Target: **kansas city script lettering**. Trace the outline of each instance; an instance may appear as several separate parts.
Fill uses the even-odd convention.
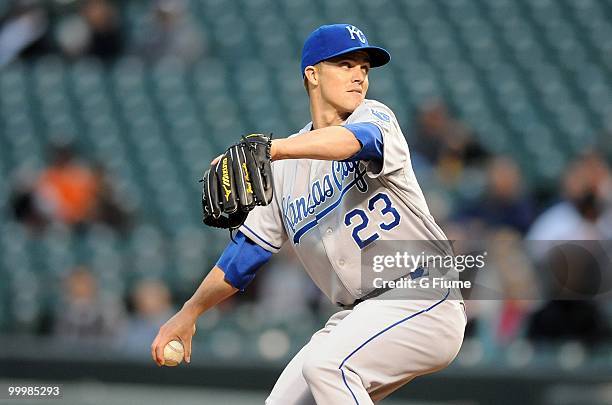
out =
[[[340,192],[340,200],[346,192],[355,185],[360,192],[366,192],[368,187],[365,178],[366,170],[365,166],[360,167],[359,161],[355,162],[344,162],[332,161],[331,173],[325,174],[322,179],[315,180],[309,187],[310,191],[308,195],[299,197],[294,199],[289,195],[282,198],[282,212],[284,220],[288,230],[294,232],[298,231],[297,226],[317,212],[317,208],[328,201],[332,201],[334,196]],[[353,175],[349,182],[345,185],[345,180]],[[317,217],[315,220],[322,219]]]

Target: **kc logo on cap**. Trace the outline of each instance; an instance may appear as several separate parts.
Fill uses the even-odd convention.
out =
[[[312,32],[305,41],[302,51],[301,72],[303,77],[306,66],[313,66],[318,63],[332,58],[338,56],[359,50],[367,53],[370,59],[370,67],[376,67],[381,66],[389,62],[390,58],[389,54],[385,49],[375,46],[370,45],[366,36],[362,30],[351,24],[332,24],[330,25],[323,25]]]
[[[347,25],[346,28],[350,34],[351,39],[355,40],[355,34],[361,43],[366,43],[366,38],[363,32],[359,29],[353,25]]]

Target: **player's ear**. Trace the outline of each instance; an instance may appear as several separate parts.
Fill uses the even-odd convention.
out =
[[[318,83],[318,71],[315,66],[307,66],[304,71],[305,75],[305,79],[313,85],[317,85]]]

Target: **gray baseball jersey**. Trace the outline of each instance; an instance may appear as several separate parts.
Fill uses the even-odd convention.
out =
[[[370,256],[378,253],[389,255],[388,246],[380,241],[388,240],[421,241],[418,248],[407,246],[415,254],[452,255],[452,249],[444,234],[431,215],[420,187],[413,172],[407,143],[393,112],[381,102],[365,99],[344,123],[373,122],[381,131],[383,139],[383,161],[360,162],[343,162],[302,159],[277,161],[273,163],[274,197],[270,205],[254,209],[239,230],[268,251],[277,252],[285,242],[289,241],[306,270],[314,282],[332,302],[347,306],[370,293],[375,288],[370,284],[364,284],[361,269],[361,253],[367,251]],[[443,296],[448,288],[411,289],[407,294],[410,299],[436,299]],[[405,269],[395,269],[386,274],[386,279],[395,279],[406,275]],[[310,131],[312,123],[308,123],[298,134]],[[456,289],[452,289],[451,298],[461,297]]]
[[[280,376],[266,401],[266,405],[301,405],[354,404],[367,405],[381,400],[415,377],[439,370],[450,364],[460,349],[466,322],[465,313],[456,290],[451,288],[419,288],[402,291],[401,299],[369,299],[374,288],[363,275],[368,266],[361,266],[369,257],[392,254],[386,241],[416,241],[420,243],[400,243],[411,254],[452,255],[452,250],[443,232],[432,218],[411,166],[408,146],[392,111],[378,101],[366,100],[349,116],[345,123],[371,122],[379,127],[383,138],[383,161],[345,162],[299,159],[273,162],[274,196],[271,205],[254,208],[240,230],[265,249],[276,253],[285,242],[290,243],[311,278],[331,301],[352,308],[335,313],[291,361]],[[385,275],[385,280],[393,280],[406,275],[406,268],[395,268]],[[436,267],[425,266],[430,273],[437,273]],[[311,127],[310,122],[299,133],[307,132]]]

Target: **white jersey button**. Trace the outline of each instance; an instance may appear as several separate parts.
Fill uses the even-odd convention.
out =
[[[345,262],[343,259],[340,259],[338,262],[339,265],[342,266],[346,263]]]
[[[331,234],[333,233],[333,229],[331,228],[327,228],[326,232],[327,234]]]

